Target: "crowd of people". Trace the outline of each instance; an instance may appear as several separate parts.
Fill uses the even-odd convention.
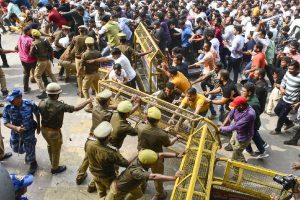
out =
[[[172,128],[162,129],[158,126],[162,113],[155,106],[146,110],[147,120],[134,128],[128,123],[127,118],[136,111],[141,104],[141,99],[135,96],[129,101],[123,101],[116,105],[111,104],[112,92],[108,90],[98,91],[99,68],[105,66],[109,69],[104,78],[123,84],[138,90],[137,79],[137,68],[135,60],[152,53],[153,48],[143,52],[137,48],[133,48],[134,31],[139,23],[143,23],[150,33],[153,40],[167,59],[154,67],[168,80],[164,87],[153,93],[156,97],[214,121],[219,127],[218,133],[232,137],[224,150],[233,151],[231,159],[246,162],[243,154],[247,152],[258,159],[269,157],[267,150],[270,145],[261,136],[259,132],[261,124],[260,116],[264,112],[267,116],[278,115],[276,128],[269,133],[275,135],[281,134],[290,129],[295,129],[296,133],[292,139],[284,141],[284,145],[296,145],[300,137],[300,128],[297,124],[300,115],[300,75],[300,55],[299,51],[300,27],[300,9],[298,0],[287,1],[265,0],[163,0],[129,1],[97,0],[93,1],[43,0],[30,2],[26,0],[0,0],[2,14],[0,27],[3,35],[8,31],[19,34],[15,50],[2,49],[0,36],[0,53],[4,68],[9,66],[5,55],[9,53],[18,53],[24,70],[23,85],[23,93],[31,93],[30,83],[36,83],[41,93],[37,97],[41,100],[38,106],[31,100],[23,99],[21,90],[14,89],[9,93],[6,84],[5,74],[0,67],[0,82],[2,94],[7,98],[3,113],[3,123],[11,132],[10,145],[13,151],[19,154],[26,153],[25,162],[30,164],[28,174],[34,174],[38,167],[35,149],[36,142],[35,133],[41,133],[47,142],[52,174],[60,173],[66,170],[66,165],[59,165],[62,137],[61,129],[65,112],[73,112],[83,109],[92,115],[92,126],[85,147],[85,157],[78,171],[76,183],[81,184],[86,177],[88,167],[94,178],[88,186],[89,193],[97,190],[100,198],[106,199],[136,199],[143,196],[147,180],[155,180],[156,194],[153,199],[165,199],[167,195],[163,187],[163,181],[173,181],[182,174],[178,171],[174,176],[165,176],[163,159],[183,156],[173,153],[163,153],[163,148],[174,144],[180,137],[169,138],[168,133]],[[72,74],[76,76],[78,97],[86,100],[76,106],[67,105],[58,100],[61,89],[58,81],[70,82]],[[119,152],[127,135],[138,136],[138,157],[130,161],[124,158]],[[4,145],[0,134],[0,161],[9,158],[12,153],[4,153]],[[175,125],[175,113],[169,120],[170,125]],[[58,77],[52,71],[52,67],[59,67]],[[258,150],[253,152],[251,144],[252,139]],[[122,173],[118,174],[119,167],[126,168]]]

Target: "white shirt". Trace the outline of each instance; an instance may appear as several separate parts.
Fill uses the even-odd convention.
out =
[[[60,39],[59,39],[58,43],[65,48],[67,48],[70,43],[69,37],[67,36],[65,37],[64,37]],[[58,47],[54,44],[54,41],[51,46],[52,46],[54,52],[55,51],[59,51],[62,49]]]
[[[113,80],[114,81],[118,80],[123,83],[125,80],[126,77],[127,79],[127,75],[124,69],[121,69],[121,73],[120,76],[115,73],[115,70],[112,70],[109,74],[109,80]]]
[[[128,59],[124,54],[120,54],[122,55],[117,59],[114,59],[115,64],[116,63],[119,63],[125,71],[127,75],[128,81],[130,81],[136,77],[136,73],[134,69],[132,67],[129,60]],[[112,55],[111,55],[109,56],[108,57],[108,58],[112,58]]]
[[[265,53],[268,46],[269,46],[270,40],[267,38],[259,38],[258,36],[258,32],[254,32],[253,37],[253,38],[256,42],[256,43],[260,42],[259,43],[263,44],[263,48],[262,52]]]
[[[234,58],[239,58],[243,57],[243,50],[242,52],[244,45],[245,41],[244,37],[240,35],[236,35],[233,40],[232,43],[232,44],[229,48],[229,49],[231,52],[231,57]]]
[[[224,34],[222,36],[223,39],[229,41],[231,43],[234,38],[234,25],[229,25],[225,27]]]

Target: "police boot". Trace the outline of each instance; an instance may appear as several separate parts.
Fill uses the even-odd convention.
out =
[[[42,99],[46,99],[47,97],[47,95],[45,91],[43,92],[39,95],[36,96],[37,98]]]
[[[165,191],[163,196],[160,196],[156,195],[152,197],[152,200],[163,200],[167,199],[167,195],[168,197],[167,192],[166,193]]]
[[[95,185],[96,184],[93,184],[89,183],[87,190],[88,193],[92,193],[97,191],[97,189]]]
[[[63,166],[60,166],[56,169],[55,170],[51,169],[51,173],[54,174],[60,173],[65,171],[66,170],[66,166],[65,165],[61,165]]]
[[[30,165],[30,167],[28,171],[28,174],[34,175],[38,167],[38,165],[36,161],[33,161]]]

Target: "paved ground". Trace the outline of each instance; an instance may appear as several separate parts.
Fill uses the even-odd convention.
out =
[[[64,143],[62,147],[61,158],[61,164],[65,164],[68,168],[66,172],[58,175],[51,175],[50,170],[50,165],[45,141],[41,135],[37,135],[37,141],[36,152],[39,168],[36,174],[34,184],[28,189],[28,197],[32,200],[42,200],[40,199],[51,200],[59,199],[66,200],[74,200],[97,199],[97,195],[86,193],[86,186],[91,177],[90,175],[81,187],[75,184],[76,171],[82,160],[84,155],[83,147],[91,124],[91,115],[81,111],[73,114],[66,114],[64,124],[62,130]],[[262,136],[271,146],[268,151],[271,156],[264,160],[259,161],[247,156],[249,163],[287,173],[292,173],[290,168],[291,163],[298,160],[299,147],[283,146],[282,141],[290,137],[292,133],[276,136],[269,135],[268,132],[275,127],[277,118],[267,116],[263,114],[261,132]],[[7,56],[10,67],[4,69],[8,86],[9,89],[16,88],[22,89],[22,67],[17,54],[10,54]],[[6,167],[10,173],[25,174],[29,166],[24,164],[24,155],[13,154],[13,157],[2,163],[4,167]],[[76,96],[76,88],[74,83],[68,83],[60,82],[63,92],[60,99],[69,104],[76,104],[83,101]],[[136,150],[137,138],[128,136],[120,152],[126,157],[131,157]],[[16,43],[17,36],[13,34],[7,34],[2,37],[2,45],[4,49],[13,49]],[[166,162],[166,174],[173,174],[179,166],[179,161],[174,160]],[[4,142],[7,151],[11,151],[9,144],[9,138],[10,134],[8,129],[1,124],[2,135],[5,137]],[[32,99],[38,104],[38,100],[35,96],[39,94],[37,87],[34,83],[31,87],[33,92],[28,95],[24,95],[24,98]],[[146,198],[150,200],[150,195],[154,190],[152,182],[149,186],[149,191]],[[223,150],[219,150],[219,155],[224,156],[229,156],[232,154]],[[166,187],[170,194],[173,185],[169,182]],[[56,74],[58,71],[57,67],[53,67]],[[4,99],[0,97],[1,102]]]

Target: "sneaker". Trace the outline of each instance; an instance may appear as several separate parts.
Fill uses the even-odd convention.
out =
[[[229,142],[227,146],[226,145],[224,149],[227,151],[233,151],[233,150],[232,146]]]
[[[298,140],[294,140],[293,139],[289,140],[282,142],[286,145],[290,145],[297,146]]]
[[[274,131],[276,130],[270,132],[271,135],[275,135],[282,134],[282,132],[280,131]]]
[[[167,199],[168,193],[167,195],[167,191],[166,193],[165,191],[163,196],[160,196],[156,195],[152,197],[152,200],[163,200]]]
[[[292,124],[288,125],[283,129],[286,130],[287,130],[293,127],[294,126],[293,122]]]
[[[12,156],[12,154],[10,151],[9,153],[5,153],[1,159],[0,157],[0,161],[6,160],[7,159]]]
[[[54,170],[52,169],[51,168],[51,173],[54,174],[56,174],[61,173],[65,171],[67,167],[64,165],[60,166],[58,166],[58,168]]]
[[[65,77],[64,81],[66,82],[64,83],[67,83],[71,80],[70,79],[69,77]]]
[[[34,175],[38,167],[38,165],[36,161],[35,161],[31,163],[30,166],[29,171],[28,169],[28,174]]]
[[[35,78],[30,78],[30,82],[32,83],[36,83],[36,82]]]
[[[37,98],[42,99],[46,99],[48,97],[46,93],[47,92],[42,92],[41,94],[36,96]]]
[[[257,159],[261,159],[269,157],[269,154],[266,153],[266,150],[264,153],[260,154],[255,158]]]
[[[267,143],[264,143],[263,147],[266,149],[267,149],[271,146]]]
[[[256,155],[255,152],[249,152],[245,149],[243,152],[245,155],[246,153],[252,156],[255,156]]]
[[[63,76],[59,76],[58,79],[59,81],[63,81],[64,80]]]
[[[86,179],[87,175],[87,173],[85,173],[85,175],[81,178],[76,178],[76,183],[77,185],[81,185],[84,180]]]

